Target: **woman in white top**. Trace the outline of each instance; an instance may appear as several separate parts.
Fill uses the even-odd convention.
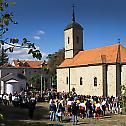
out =
[[[96,104],[96,113],[97,119],[100,119],[100,117],[102,110],[102,106],[99,100]]]

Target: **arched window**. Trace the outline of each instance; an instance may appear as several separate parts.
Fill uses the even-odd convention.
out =
[[[70,37],[68,37],[68,45],[70,42]]]
[[[82,77],[80,77],[80,85],[84,84],[83,83],[82,81]]]
[[[97,77],[94,77],[94,86],[97,86]]]
[[[66,84],[68,84],[68,77],[66,77]]]

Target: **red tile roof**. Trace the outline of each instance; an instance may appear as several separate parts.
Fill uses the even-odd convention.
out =
[[[47,66],[47,62],[43,61],[35,61],[21,60],[13,60],[13,63],[12,64],[17,68],[25,68],[23,67],[28,68],[41,68],[45,66]]]
[[[6,63],[1,66],[0,67],[1,68],[13,68],[15,67],[8,63]]]
[[[113,44],[115,45],[100,47],[102,48],[96,48],[89,50],[80,51],[79,53],[74,56],[74,58],[70,59],[65,59],[61,64],[59,67],[63,67],[76,66],[84,65],[93,64],[104,63],[102,62],[107,63],[115,63],[116,61],[119,62],[126,62],[126,48],[119,44]]]

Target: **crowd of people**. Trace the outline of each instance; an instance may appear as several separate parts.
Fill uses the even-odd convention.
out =
[[[95,118],[100,119],[100,117],[104,118],[106,114],[110,113],[115,114],[122,114],[122,112],[123,102],[119,102],[121,101],[121,97],[107,97],[93,96],[87,95],[89,96],[82,95],[78,95],[74,92],[68,93],[64,92],[56,93],[55,95],[53,91],[51,94],[51,90],[49,93],[48,91],[49,104],[50,116],[50,120],[53,121],[62,122],[62,121],[65,116],[69,116],[71,118],[73,125],[76,124],[77,124],[78,117],[83,118],[81,119],[88,118]]]
[[[11,104],[12,105],[16,107],[24,108],[28,108],[29,112],[29,118],[33,119],[33,114],[35,109],[36,103],[40,101],[48,101],[49,103],[50,121],[53,121],[62,122],[65,117],[68,116],[69,116],[72,121],[73,125],[76,124],[77,124],[78,119],[77,118],[79,117],[83,119],[86,118],[95,118],[99,119],[102,115],[103,118],[107,113],[119,114],[123,114],[122,113],[123,102],[119,102],[121,101],[121,97],[105,97],[85,95],[78,95],[74,92],[69,93],[65,92],[59,92],[48,90],[47,91],[43,91],[42,95],[40,92],[34,92],[34,93],[30,91],[29,92],[25,92],[23,91],[18,93],[16,92],[12,94],[11,93],[9,94],[6,93],[0,94],[0,104],[6,105],[6,106]]]
[[[33,114],[35,109],[36,104],[39,99],[40,95],[38,93],[26,92],[23,91],[18,93],[16,92],[12,94],[11,93],[9,94],[6,93],[0,94],[0,104],[2,104],[6,106],[13,105],[14,107],[27,108],[29,111],[29,118],[31,119],[33,118]]]

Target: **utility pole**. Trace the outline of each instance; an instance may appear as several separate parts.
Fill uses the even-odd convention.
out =
[[[45,81],[45,77],[44,79],[44,92],[46,88]]]
[[[41,89],[41,92],[40,90],[41,94],[41,98],[42,97],[43,89],[43,85],[42,78],[43,78],[41,73],[41,87],[40,85]]]

